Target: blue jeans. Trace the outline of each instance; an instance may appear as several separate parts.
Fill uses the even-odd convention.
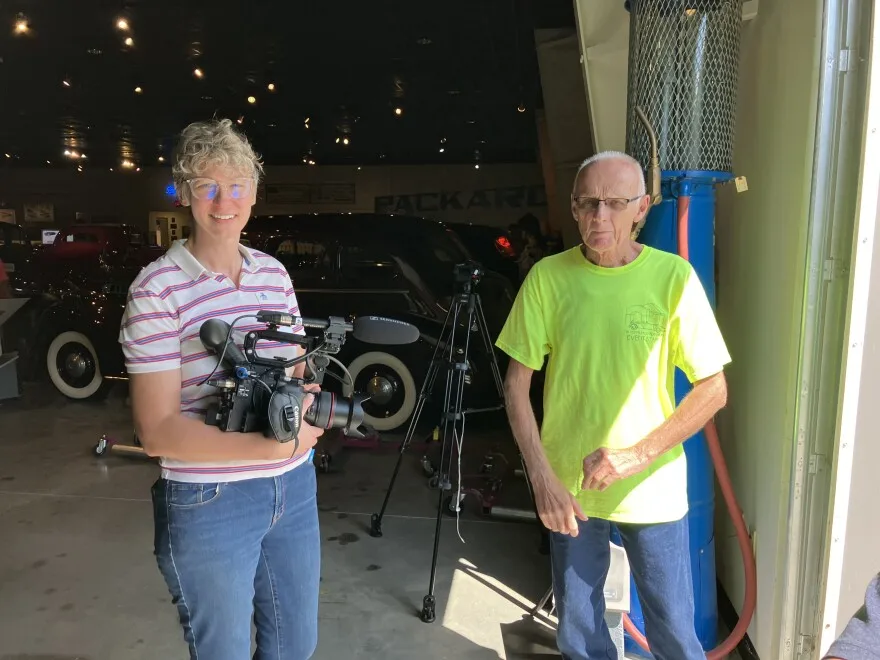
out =
[[[613,523],[618,530],[628,558],[644,614],[646,637],[655,660],[706,660],[695,630],[693,589],[689,553],[688,521],[686,516],[681,520],[670,523],[643,525]],[[610,535],[612,522],[592,518],[586,522],[579,521],[579,535],[575,537],[550,532],[554,598],[559,620],[557,639],[559,649],[566,660],[615,660],[618,656],[605,621],[604,583],[610,567]]]
[[[305,660],[312,656],[317,645],[318,607],[320,572],[320,541],[316,494],[315,466],[308,462],[279,477],[257,478],[235,482],[196,484],[158,480],[152,488],[155,522],[155,555],[179,614],[191,660],[244,660],[251,656],[251,620],[256,624],[257,651],[253,657],[260,660]]]

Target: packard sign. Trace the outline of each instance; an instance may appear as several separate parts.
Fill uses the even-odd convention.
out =
[[[533,184],[507,187],[503,187],[463,191],[455,190],[375,197],[375,212],[380,213],[416,214],[479,210],[489,211],[520,210],[546,206],[547,200],[543,184]]]

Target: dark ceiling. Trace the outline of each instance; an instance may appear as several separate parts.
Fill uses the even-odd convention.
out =
[[[573,26],[571,0],[323,1],[140,0],[129,2],[90,0],[0,0],[0,166],[119,167],[125,159],[133,166],[157,165],[161,156],[167,161],[176,135],[188,122],[215,116],[237,119],[268,164],[381,164],[535,162],[536,154],[534,111],[541,103],[533,36],[535,27]]]

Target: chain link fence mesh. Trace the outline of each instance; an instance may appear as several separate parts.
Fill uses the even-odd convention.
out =
[[[629,0],[627,6],[630,11],[630,37],[628,94],[627,151],[646,166],[650,158],[650,141],[647,133],[635,115],[635,106],[641,106],[657,133],[660,164],[663,170],[731,171],[735,128],[737,81],[742,13],[741,0]]]

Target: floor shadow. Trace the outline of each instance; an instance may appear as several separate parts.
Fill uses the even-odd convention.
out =
[[[545,660],[549,658],[559,658],[560,654],[556,647],[555,634],[555,628],[537,618],[537,620],[528,615],[525,615],[518,621],[501,625],[505,653],[507,660]]]
[[[481,499],[474,493],[485,475],[480,472],[487,462],[495,461],[489,477],[500,477],[500,489],[493,493],[497,504],[511,509],[534,511],[528,488],[522,474],[518,451],[502,414],[493,416],[489,414],[467,424],[462,461],[463,482],[469,487],[459,519],[445,512],[441,519],[440,545],[435,587],[437,622],[427,625],[419,621],[423,599],[428,589],[440,491],[431,485],[421,460],[439,454],[440,446],[416,442],[430,435],[430,427],[415,434],[412,448],[404,454],[382,523],[382,538],[370,537],[370,515],[380,512],[398,456],[399,437],[376,450],[345,449],[343,461],[334,459],[330,472],[319,475],[319,500],[323,509],[347,520],[349,529],[383,559],[375,562],[395,571],[379,588],[398,610],[398,615],[412,616],[414,631],[435,629],[450,607],[455,624],[477,612],[470,626],[494,629],[509,658],[560,657],[555,648],[555,634],[544,619],[531,624],[529,612],[550,586],[549,556],[542,554],[541,529],[536,520],[515,522],[486,516]],[[492,592],[490,608],[506,602],[503,618],[495,618],[492,611],[479,611],[482,605],[461,602]],[[453,583],[457,583],[455,602],[451,602]],[[479,632],[464,631],[482,640]],[[522,619],[511,623],[511,614]]]

